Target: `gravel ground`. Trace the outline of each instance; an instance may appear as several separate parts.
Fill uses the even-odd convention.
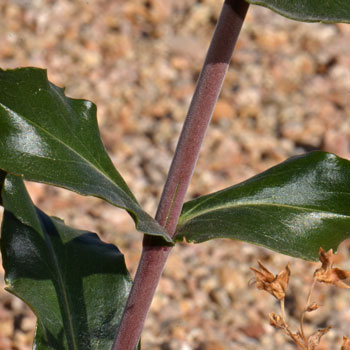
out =
[[[0,67],[5,68],[24,66],[47,67],[50,80],[59,86],[65,86],[67,95],[91,100],[98,105],[98,119],[103,140],[113,161],[148,212],[154,214],[181,127],[221,6],[220,0],[115,1],[99,0],[1,0],[0,5]],[[305,24],[287,20],[263,8],[251,7],[248,13],[188,194],[188,198],[212,192],[243,180],[294,155],[317,149],[329,151],[349,159],[350,65],[350,25]],[[305,303],[315,264],[291,258],[240,242],[224,240],[216,240],[199,245],[178,244],[170,257],[147,320],[143,336],[143,349],[162,350],[203,350],[296,349],[285,336],[271,327],[268,321],[268,312],[278,312],[278,303],[264,292],[256,290],[249,267],[256,266],[258,258],[276,273],[290,261],[292,273],[286,307],[291,324],[296,325]],[[126,214],[93,198],[84,198],[64,190],[28,182],[28,188],[36,204],[48,213],[63,218],[68,224],[97,232],[107,241],[114,243],[124,252],[130,272],[134,273],[140,253],[141,235],[134,231],[133,223]],[[324,307],[307,317],[305,326],[307,333],[330,324],[333,328],[323,339],[318,350],[340,349],[342,336],[350,336],[350,291],[320,285],[313,298]],[[30,350],[35,324],[35,317],[25,304],[0,289],[0,349]],[[350,243],[345,241],[340,248],[339,266],[350,269]]]

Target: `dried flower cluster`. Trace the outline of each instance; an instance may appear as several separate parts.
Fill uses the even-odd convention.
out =
[[[350,286],[343,281],[350,277],[350,271],[348,271],[333,267],[334,255],[332,250],[325,252],[321,247],[319,250],[319,259],[322,265],[321,267],[315,270],[313,281],[308,296],[305,309],[303,311],[300,318],[300,328],[295,332],[292,331],[286,320],[285,309],[284,305],[286,292],[287,290],[291,272],[289,264],[277,275],[275,276],[258,260],[259,269],[251,268],[255,275],[256,283],[257,288],[268,292],[280,301],[281,315],[274,313],[270,313],[270,324],[274,327],[281,330],[293,340],[296,345],[298,350],[316,350],[323,336],[329,331],[331,327],[320,329],[308,336],[305,335],[303,327],[304,317],[307,312],[312,312],[318,309],[319,305],[311,300],[312,292],[316,282],[331,284],[337,287],[350,289]],[[341,350],[350,350],[350,339],[344,336]]]

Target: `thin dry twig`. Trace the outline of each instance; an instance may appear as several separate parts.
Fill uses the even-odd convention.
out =
[[[350,271],[348,271],[333,267],[334,255],[332,250],[325,252],[321,247],[319,250],[319,259],[321,263],[321,267],[315,270],[312,284],[308,293],[306,302],[306,306],[300,316],[300,329],[295,332],[292,331],[287,322],[285,307],[285,298],[291,272],[289,264],[278,274],[274,275],[258,260],[259,269],[252,267],[251,268],[255,275],[257,288],[266,291],[280,301],[281,316],[275,313],[269,313],[270,324],[277,329],[281,329],[284,333],[292,339],[296,345],[298,350],[316,350],[319,346],[321,339],[332,328],[330,327],[319,329],[307,337],[304,331],[304,321],[306,313],[316,311],[320,307],[316,302],[312,302],[312,295],[316,282],[331,284],[337,287],[342,288],[350,289],[350,286],[343,281],[350,277]],[[341,350],[350,350],[350,339],[344,336]]]

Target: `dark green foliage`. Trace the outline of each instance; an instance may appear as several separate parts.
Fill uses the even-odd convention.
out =
[[[350,236],[350,162],[331,154],[322,152],[315,152],[292,158],[242,183],[218,192],[185,203],[178,226],[176,240],[185,240],[197,243],[216,238],[232,238],[264,246],[284,254],[311,260],[317,260],[319,247],[336,249],[339,243]]]
[[[45,70],[33,68],[23,68],[15,70],[0,71],[0,169],[13,174],[22,175],[25,179],[63,187],[84,195],[96,196],[128,211],[135,221],[138,229],[143,232],[154,235],[162,236],[170,243],[172,241],[164,229],[142,209],[118,172],[114,167],[103,146],[99,133],[96,118],[96,106],[89,101],[72,99],[65,96],[63,89],[57,87],[48,81]]]
[[[335,23],[340,22],[350,23],[350,0],[245,0],[250,3],[264,6],[286,17],[300,21],[311,22]]]
[[[58,350],[110,350],[132,283],[124,262],[124,257],[115,246],[101,242],[96,234],[67,227],[60,219],[48,216],[33,205],[20,178],[12,175],[7,175],[2,192],[3,204],[5,209],[1,235],[1,247],[7,290],[16,295],[27,303],[38,317],[36,334],[34,342],[34,349],[41,350],[53,349]]]

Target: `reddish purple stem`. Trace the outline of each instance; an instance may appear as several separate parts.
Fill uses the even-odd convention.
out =
[[[249,5],[243,0],[226,0],[223,6],[196,88],[182,131],[162,195],[156,216],[156,220],[167,229],[170,236],[174,236],[188,186],[199,154],[200,148],[210,121],[227,69]],[[145,320],[166,261],[172,248],[164,245],[158,237],[144,236],[143,250],[136,275],[112,350],[135,350],[141,335]]]

